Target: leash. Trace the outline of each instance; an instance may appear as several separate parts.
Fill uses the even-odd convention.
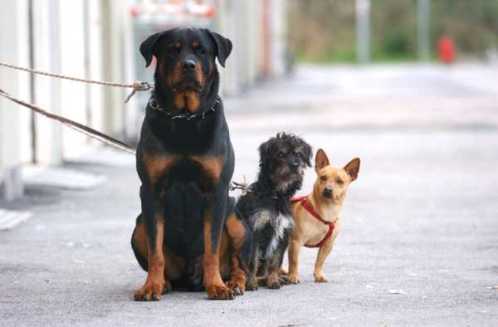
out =
[[[129,95],[125,98],[125,103],[128,103],[131,98],[139,91],[146,91],[150,90],[154,87],[147,82],[136,81],[131,84],[118,83],[114,82],[101,81],[79,78],[65,75],[46,72],[27,68],[5,63],[0,62],[0,66],[12,69],[50,77],[91,84],[94,84],[104,86],[114,87],[129,88],[133,89]]]
[[[241,190],[242,194],[247,194],[245,193],[249,192],[249,188],[250,188],[246,180],[246,176],[244,174],[243,178],[243,182],[240,182],[232,181],[230,185],[230,191]]]
[[[28,103],[12,96],[0,88],[0,95],[15,103],[28,108],[33,111],[50,119],[55,120],[75,130],[99,141],[124,151],[134,154],[136,150],[127,144],[103,133],[87,126],[59,115],[53,114],[33,104]],[[126,97],[125,102],[126,103],[139,91],[145,91],[152,90],[153,86],[147,82],[137,81],[130,84],[92,80],[80,78],[59,74],[51,73],[0,62],[0,66],[16,70],[49,77],[97,85],[113,87],[130,88],[132,89],[131,93]]]
[[[0,89],[0,96],[1,96],[15,103],[28,108],[35,112],[44,116],[50,119],[55,120],[69,127],[90,137],[98,140],[104,143],[129,153],[135,154],[135,150],[130,146],[123,142],[109,136],[89,127],[64,117],[48,112],[37,106],[23,101],[12,96],[6,92]]]

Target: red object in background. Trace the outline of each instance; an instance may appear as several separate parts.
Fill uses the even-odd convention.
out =
[[[137,6],[131,6],[130,9],[130,13],[132,17],[136,17],[140,15],[141,12],[139,7]]]
[[[447,36],[443,36],[439,39],[438,44],[438,54],[439,60],[443,62],[443,63],[450,64],[454,62],[455,58],[455,47],[453,39]]]
[[[212,7],[209,7],[205,14],[205,16],[210,18],[215,16],[216,15],[216,11],[214,7],[210,6]]]

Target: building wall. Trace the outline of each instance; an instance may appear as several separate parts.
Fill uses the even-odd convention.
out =
[[[229,61],[225,72],[223,89],[226,95],[234,95],[245,91],[252,87],[260,79],[281,77],[285,72],[286,51],[287,47],[286,41],[287,31],[286,27],[287,9],[285,0],[257,0],[251,1],[217,0],[218,11],[216,28],[223,34],[231,39],[234,45],[233,53]]]
[[[0,98],[0,196],[7,199],[14,199],[23,195],[20,171],[19,169],[22,162],[22,155],[20,146],[22,134],[22,123],[26,118],[26,112],[21,110],[17,105],[3,98]],[[0,14],[0,31],[7,31],[0,34],[0,57],[2,61],[20,65],[26,65],[28,61],[27,52],[27,27],[24,23],[27,19],[27,2],[20,0],[4,2]],[[4,68],[0,68],[0,88],[13,95],[26,96],[26,89],[23,89],[21,85],[26,85],[27,79],[19,73]]]
[[[0,13],[0,61],[29,68],[31,54],[35,69],[91,79],[120,82],[132,82],[140,71],[135,69],[138,62],[143,65],[139,53],[130,5],[161,5],[166,1],[80,0],[19,0],[15,1],[3,1]],[[233,41],[234,49],[225,69],[221,69],[223,76],[222,92],[228,95],[239,94],[250,88],[261,78],[279,76],[282,72],[281,58],[285,44],[285,15],[283,11],[285,0],[259,0],[249,1],[227,0],[206,1],[215,6],[217,15],[191,18],[182,14],[171,21],[160,21],[163,26],[180,23],[213,28]],[[138,103],[139,96],[126,105],[122,103],[130,90],[112,88],[61,80],[0,68],[0,87],[20,98],[37,104],[46,109],[120,138],[137,136],[144,105]],[[9,199],[22,195],[20,168],[22,164],[31,163],[35,158],[37,164],[54,165],[62,163],[65,159],[77,157],[97,143],[74,131],[44,117],[35,116],[33,129],[30,111],[0,98],[0,185]],[[29,43],[30,20],[28,14],[29,2],[33,3],[33,45]],[[265,14],[272,18],[264,25]],[[30,93],[30,82],[34,83],[34,90]]]
[[[288,48],[287,47],[287,4],[286,0],[273,0],[271,4],[271,13],[270,32],[271,60],[271,76],[276,77],[283,76],[286,72],[286,61]]]
[[[34,67],[40,70],[58,72],[62,72],[61,63],[60,22],[60,16],[59,1],[55,0],[39,0],[33,2],[33,13],[35,13],[33,25],[34,37],[34,47],[33,51],[34,59]],[[38,162],[46,164],[59,164],[62,160],[62,127],[55,123],[44,118],[35,115],[36,129],[36,150],[35,157]],[[61,85],[60,80],[34,75],[35,90],[31,100],[40,106],[48,109],[54,113],[61,114]],[[23,135],[25,135],[22,148],[23,162],[30,162],[33,158],[31,141],[32,131],[30,124],[24,120],[23,125]],[[29,78],[32,78],[27,74],[23,74]]]
[[[127,2],[118,0],[33,0],[33,43],[31,48],[29,41],[30,21],[28,13],[29,0],[3,1],[0,13],[0,61],[26,67],[30,66],[30,53],[33,57],[33,68],[78,77],[119,82],[132,80],[126,35],[130,35],[126,22]],[[64,159],[77,157],[95,144],[87,137],[42,116],[36,116],[33,130],[29,110],[0,98],[0,181],[3,197],[14,198],[21,195],[17,190],[22,189],[19,167],[36,159],[36,164],[47,165],[61,164]],[[117,136],[123,136],[125,128],[124,120],[126,108],[123,102],[127,91],[57,79],[0,68],[0,86],[13,95],[29,102],[33,102],[50,111]],[[33,77],[34,89],[31,93],[30,82]]]

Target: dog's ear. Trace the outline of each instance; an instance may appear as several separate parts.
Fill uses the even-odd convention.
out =
[[[260,158],[266,158],[270,152],[271,144],[271,142],[267,141],[266,141],[259,146],[259,150]]]
[[[213,41],[215,45],[216,49],[215,50],[215,54],[218,59],[219,62],[222,67],[225,67],[225,62],[232,50],[232,43],[230,40],[215,32],[213,32],[207,29],[205,29],[205,31],[210,37]]]
[[[271,165],[271,159],[270,161],[272,150],[273,149],[271,139],[261,144],[258,149],[259,150],[260,162],[259,164],[261,169],[265,165],[268,169],[268,165]]]
[[[330,165],[329,159],[324,150],[320,149],[318,149],[318,150],[315,157],[315,169],[318,174],[318,171],[327,166]]]
[[[146,67],[147,67],[151,64],[153,55],[156,55],[157,50],[156,47],[159,40],[166,35],[169,31],[162,31],[164,32],[159,32],[151,35],[144,41],[141,43],[140,47],[140,51],[146,62]]]
[[[360,167],[360,159],[358,158],[353,158],[344,168],[344,169],[348,174],[351,178],[351,181],[353,181],[357,179]]]
[[[305,143],[304,146],[303,150],[303,154],[305,158],[305,164],[309,167],[311,167],[312,153],[312,148],[309,144]]]

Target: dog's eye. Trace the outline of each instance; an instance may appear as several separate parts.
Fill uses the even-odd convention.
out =
[[[337,180],[336,178],[336,182],[339,186],[340,185],[344,184],[344,181],[342,179],[338,178]]]
[[[196,49],[195,47],[195,50],[198,54],[203,55],[206,53],[205,49],[201,47],[197,47]]]
[[[169,54],[179,54],[181,51],[181,46],[177,45],[173,45],[169,47],[168,46],[168,50]]]
[[[281,158],[285,157],[285,152],[281,151],[278,153],[279,158],[280,157]]]
[[[327,181],[327,176],[323,175],[325,176],[320,176],[320,180],[323,181]]]

